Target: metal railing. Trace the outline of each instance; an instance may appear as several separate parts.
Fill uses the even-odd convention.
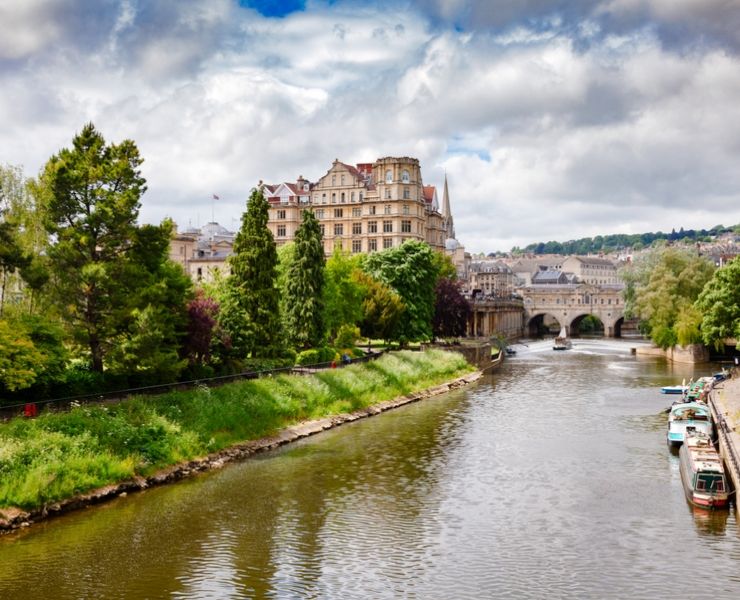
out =
[[[318,371],[340,368],[353,364],[369,362],[382,356],[387,350],[380,350],[364,356],[347,360],[330,361],[308,365],[297,365],[268,369],[244,371],[239,373],[175,382],[70,396],[39,400],[30,400],[0,407],[0,421],[20,416],[35,417],[45,410],[63,411],[84,404],[120,402],[136,395],[156,395],[174,391],[185,391],[194,389],[200,386],[218,386],[237,381],[254,379],[282,374],[310,375]]]

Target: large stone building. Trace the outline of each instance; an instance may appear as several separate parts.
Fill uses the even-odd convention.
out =
[[[325,254],[330,255],[337,246],[354,253],[377,251],[397,246],[410,239],[424,241],[436,250],[444,251],[446,240],[454,237],[454,227],[449,209],[449,198],[446,184],[442,212],[440,210],[436,187],[424,186],[418,159],[406,157],[384,157],[373,163],[363,163],[352,166],[335,160],[328,172],[313,184],[300,176],[297,181],[277,184],[261,184],[270,206],[268,226],[279,246],[294,239],[304,209],[311,208],[319,221],[323,236]]]

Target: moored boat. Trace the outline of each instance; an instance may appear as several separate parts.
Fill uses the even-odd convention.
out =
[[[709,436],[692,428],[687,428],[685,441],[679,452],[681,478],[687,499],[692,505],[703,508],[723,508],[727,506],[728,500],[727,482],[721,458],[714,447]]]
[[[661,387],[661,393],[666,394],[684,394],[688,390],[688,386],[684,385],[675,385],[673,386],[667,386]]]
[[[683,444],[687,429],[690,427],[697,431],[713,437],[713,429],[709,407],[705,404],[696,402],[675,403],[670,410],[668,424],[667,441],[670,446],[676,447]]]

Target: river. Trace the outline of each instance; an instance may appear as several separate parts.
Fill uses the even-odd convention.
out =
[[[630,356],[629,342],[582,340],[567,352],[553,352],[547,341],[518,346],[517,356],[473,386],[332,430],[281,449],[175,485],[156,488],[58,518],[0,538],[0,598],[420,598],[740,598],[740,531],[734,512],[695,513],[684,499],[676,456],[666,448],[664,410],[671,401],[657,387],[711,372],[711,367],[676,367],[654,358]]]

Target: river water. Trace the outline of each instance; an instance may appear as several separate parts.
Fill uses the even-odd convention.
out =
[[[684,499],[676,457],[665,446],[665,409],[670,402],[657,387],[709,372],[711,368],[672,367],[659,359],[631,357],[628,342],[583,340],[566,352],[555,353],[546,341],[518,347],[518,355],[473,386],[342,427],[230,467],[179,484],[152,489],[0,537],[0,598],[421,598],[740,598],[740,531],[734,512],[694,512]]]

